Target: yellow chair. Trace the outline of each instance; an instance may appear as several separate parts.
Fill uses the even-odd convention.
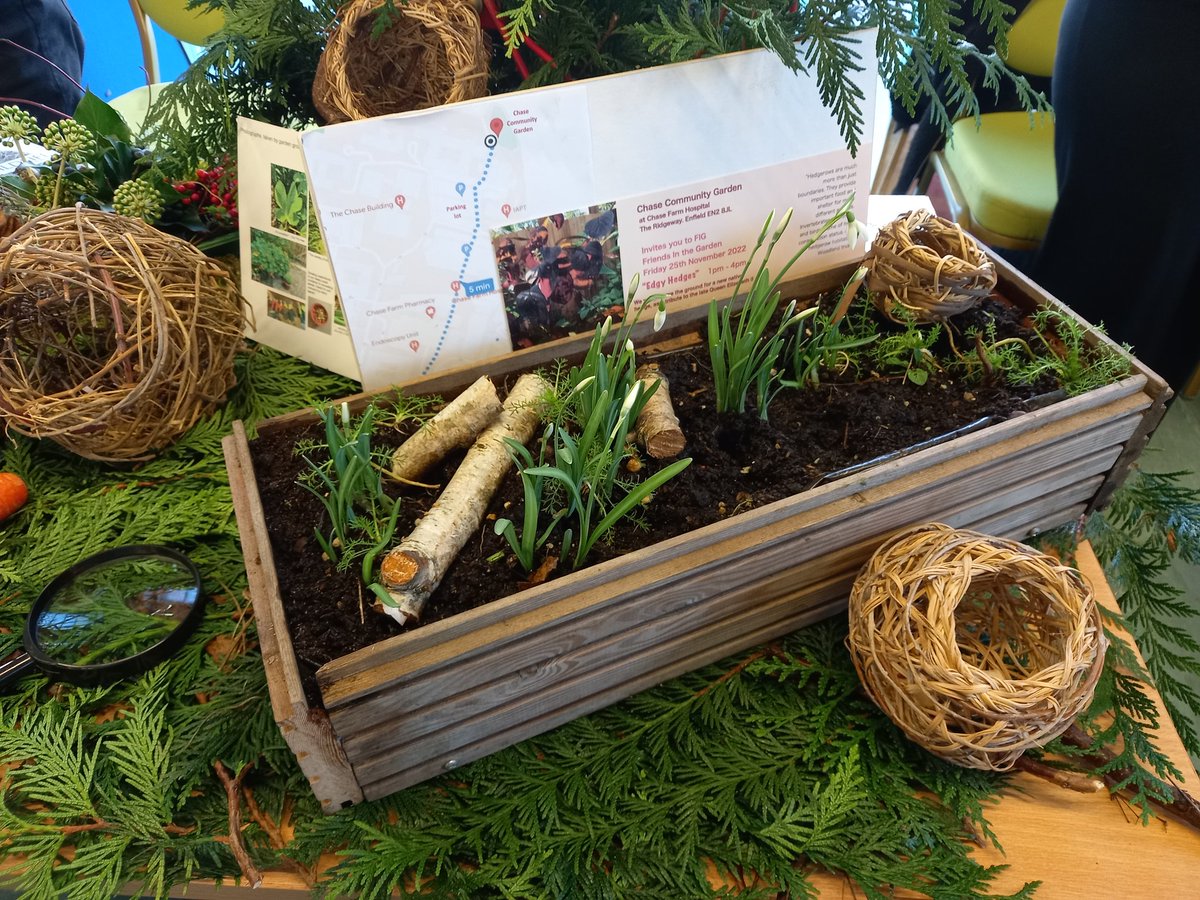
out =
[[[148,80],[152,85],[161,79],[152,23],[180,41],[196,45],[202,45],[225,24],[223,11],[204,8],[188,9],[188,0],[128,0],[139,32]]]
[[[1017,250],[1034,250],[1044,235],[1057,199],[1054,153],[1054,126],[1050,115],[1034,115],[1032,126],[1027,112],[1000,112],[981,115],[978,129],[974,117],[961,120],[952,125],[952,138],[944,149],[932,155],[933,170],[942,182],[953,217],[965,228],[992,245]],[[1066,0],[1032,0],[1010,28],[1008,62],[1011,69],[1031,75],[1051,76],[1059,28]]]

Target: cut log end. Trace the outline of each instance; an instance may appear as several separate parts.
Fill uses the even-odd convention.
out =
[[[657,389],[651,394],[638,417],[635,430],[638,442],[644,447],[648,455],[656,459],[670,459],[678,456],[686,446],[686,439],[672,405],[669,382],[654,363],[639,366],[636,375],[648,391],[657,383]]]
[[[681,431],[677,428],[659,431],[649,435],[645,438],[645,449],[650,456],[659,460],[675,458],[681,454],[686,446],[686,441]]]
[[[420,568],[419,561],[409,554],[405,553],[389,553],[384,559],[381,565],[381,578],[386,587],[390,590],[408,585],[416,576]]]

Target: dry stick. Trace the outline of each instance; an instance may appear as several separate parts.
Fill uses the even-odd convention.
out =
[[[399,480],[410,481],[420,475],[454,449],[467,446],[500,415],[502,407],[492,382],[485,376],[480,378],[405,441],[393,454],[391,476]]]
[[[657,382],[658,388],[651,393],[636,421],[636,435],[638,443],[645,448],[648,454],[655,459],[669,459],[678,456],[686,445],[686,439],[672,405],[669,390],[669,382],[661,372],[657,364],[645,364],[637,368],[636,375],[648,392]]]
[[[243,780],[250,770],[252,763],[244,765],[236,777],[232,777],[222,762],[218,760],[213,763],[216,772],[225,789],[228,804],[229,834],[229,845],[243,875],[252,888],[260,887],[262,876],[245,848],[241,833],[241,788]]]
[[[1104,790],[1106,786],[1102,780],[1080,773],[1050,766],[1023,754],[1016,762],[1014,767],[1018,770],[1045,779],[1060,787],[1081,793],[1096,793]]]
[[[1105,748],[1096,746],[1091,737],[1076,724],[1072,724],[1060,738],[1065,743],[1091,752],[1080,758],[1088,765],[1097,769],[1110,763],[1116,758],[1113,753]],[[1163,810],[1195,828],[1200,828],[1200,802],[1180,786],[1170,783],[1171,802],[1156,804]],[[1115,768],[1100,776],[1110,789],[1128,779],[1132,773],[1128,768]]]
[[[465,543],[479,527],[487,507],[512,462],[502,438],[510,437],[525,445],[532,437],[542,412],[542,400],[552,388],[541,376],[526,374],[519,379],[505,401],[499,419],[478,438],[437,500],[404,541],[391,549],[381,564],[381,579],[397,606],[385,606],[385,611],[402,625],[418,619],[424,605]]]

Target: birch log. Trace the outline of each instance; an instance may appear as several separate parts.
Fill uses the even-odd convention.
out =
[[[636,435],[638,443],[645,448],[648,454],[655,459],[667,459],[677,457],[686,446],[686,439],[673,408],[669,391],[669,382],[656,364],[644,364],[637,369],[636,375],[643,383],[646,390],[650,390],[657,381],[658,387],[649,397],[636,422]]]
[[[390,551],[381,564],[381,581],[397,605],[384,607],[387,613],[402,624],[419,619],[422,608],[465,543],[480,526],[488,505],[512,463],[502,438],[510,437],[524,444],[533,437],[541,416],[544,398],[552,387],[540,376],[528,374],[519,378],[505,401],[499,419],[480,435],[435,503],[407,537]]]
[[[394,478],[403,481],[411,481],[447,455],[452,450],[467,446],[500,415],[502,408],[493,383],[485,376],[480,378],[420,428],[393,452],[391,473]]]

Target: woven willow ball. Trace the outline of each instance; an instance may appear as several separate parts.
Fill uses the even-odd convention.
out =
[[[140,220],[83,208],[56,209],[31,220],[0,243],[0,406],[8,428],[31,437],[49,438],[81,456],[102,461],[147,460],[215,408],[234,383],[233,360],[241,344],[245,321],[240,293],[226,271],[187,242],[156,230]]]
[[[1103,663],[1105,645],[1099,615],[1090,587],[1075,570],[1022,544],[936,523],[906,529],[879,548],[860,573],[851,592],[849,645],[856,669],[872,699],[912,740],[943,759],[968,767],[999,771],[1010,769],[1025,750],[1042,745],[1064,731],[1090,700]]]
[[[950,316],[970,309],[991,294],[998,280],[995,267],[975,240],[958,225],[924,210],[914,210],[882,227],[873,242],[867,261],[870,271],[868,287],[879,310],[895,321],[901,321],[898,307],[919,323],[939,322]]]
[[[318,64],[313,87],[314,105],[328,123],[344,122],[483,97],[487,92],[489,53],[475,5],[471,0],[409,0],[394,5],[397,21],[373,39],[372,32],[383,0],[352,0],[342,8]]]

